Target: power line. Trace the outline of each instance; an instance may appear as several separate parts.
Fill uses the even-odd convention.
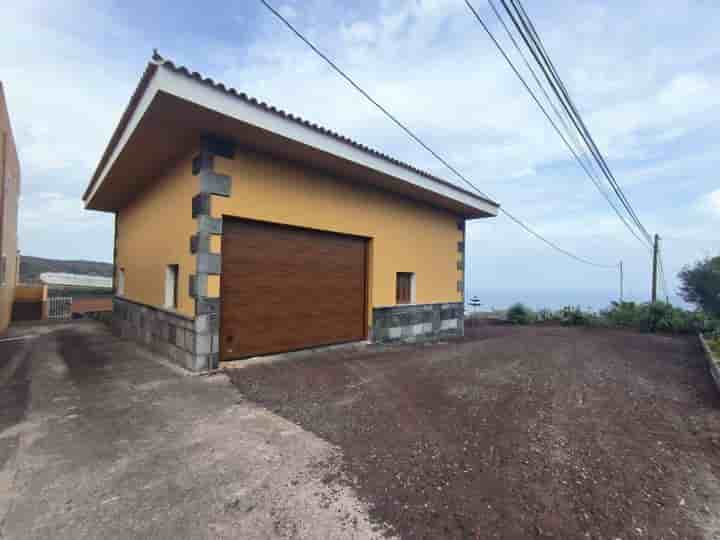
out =
[[[521,0],[517,0],[517,5],[515,5],[515,0],[511,0],[515,6],[519,11],[522,18],[530,28],[531,33],[539,47],[539,49],[543,56],[548,62],[553,74],[560,84],[564,94],[567,98],[573,111],[577,116],[580,121],[583,128],[590,140],[596,153],[601,160],[610,177],[614,188],[617,188],[618,195],[624,202],[628,211],[648,241],[650,241],[650,235],[640,221],[637,215],[609,167],[605,159],[597,147],[594,140],[589,132],[577,110],[574,103],[570,97],[565,86],[549,56],[539,35],[523,6]]]
[[[601,194],[611,206],[623,223],[638,241],[644,243],[617,208],[603,189],[599,182],[580,158],[547,112],[505,51],[475,8],[469,1],[465,0],[466,5],[472,14],[487,34],[525,88],[571,153]],[[502,24],[511,40],[523,59],[530,72],[555,112],[570,133],[560,113],[554,105],[520,48],[492,1],[488,0],[491,7]],[[525,35],[520,32],[521,36],[537,61],[537,57],[529,44]],[[570,114],[569,115],[577,130],[581,131]],[[517,25],[514,18],[510,12],[513,23]],[[560,104],[568,111],[561,99]],[[507,9],[504,0],[503,5]],[[540,65],[542,71],[544,66]],[[547,79],[547,74],[543,71]]]
[[[585,141],[609,183],[632,219],[647,241],[651,241],[650,235],[643,225],[613,174],[610,168],[595,142],[556,69],[545,48],[541,38],[523,6],[521,0],[509,0],[515,11],[522,27],[519,26],[505,0],[500,0],[525,42],[546,76],[558,98],[577,128],[576,118],[579,125],[578,130]],[[542,60],[538,59],[534,48],[528,43],[526,36],[530,38]],[[546,69],[551,73],[552,77],[548,76]],[[556,89],[553,81],[558,85]]]
[[[577,133],[570,129],[564,116],[558,110],[554,102],[550,97],[545,88],[538,78],[514,36],[500,14],[492,0],[488,0],[491,7],[497,18],[502,25],[508,37],[521,57],[526,67],[533,77],[537,86],[543,94],[546,102],[552,109],[556,117],[563,126],[565,134],[569,137],[573,139],[573,145],[588,166],[592,169],[592,162],[588,157],[586,152],[582,150],[582,146],[577,137]]]
[[[527,83],[517,69],[514,64],[470,2],[465,0],[466,4],[508,63],[533,99],[572,154],[575,159],[598,190],[633,236],[644,245],[646,245],[631,226],[602,187],[600,180],[592,172],[592,162],[586,156],[586,162],[582,161],[575,149],[581,147],[575,132],[568,126],[563,116],[557,108],[548,94],[507,25],[492,1],[488,0],[489,4],[508,35],[515,48],[522,58],[525,64],[545,98],[559,120],[563,125],[568,136],[573,139],[575,147],[570,144]],[[582,149],[579,155],[583,155]]]
[[[491,198],[474,185],[474,184],[430,147],[404,124],[371,96],[298,30],[281,14],[265,0],[259,0],[270,12],[282,22],[302,41],[321,58],[350,85],[384,114],[416,142],[459,178],[484,198]],[[500,211],[524,230],[557,251],[582,263],[601,268],[610,268],[615,269],[617,265],[604,265],[584,258],[564,249],[535,231],[501,206]]]

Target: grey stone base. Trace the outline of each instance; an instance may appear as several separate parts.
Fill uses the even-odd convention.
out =
[[[704,351],[707,364],[714,384],[720,393],[720,359],[717,359],[715,354],[713,353],[703,335],[699,334],[698,336]]]
[[[217,367],[217,351],[218,343],[217,334],[210,333],[199,327],[195,320],[175,313],[115,297],[113,301],[113,313],[111,326],[114,333],[120,337],[136,341],[180,366],[191,371],[205,371]]]
[[[218,367],[218,333],[217,314],[198,315],[195,319],[121,298],[114,297],[111,326],[115,335],[136,341],[180,366],[191,371],[205,371]],[[395,342],[407,342],[460,336],[464,335],[464,311],[462,302],[450,303],[422,304],[374,308],[372,329],[369,341],[378,343]],[[309,351],[281,354],[272,357],[301,356]]]
[[[373,308],[373,322],[371,340],[377,342],[404,341],[409,342],[425,339],[430,339],[446,337],[456,337],[464,335],[464,311],[462,302],[449,303],[419,304]]]

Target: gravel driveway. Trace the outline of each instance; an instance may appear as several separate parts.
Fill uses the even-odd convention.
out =
[[[0,519],[0,539],[196,539],[213,538],[262,539],[288,538],[365,539],[380,536],[371,529],[364,507],[347,487],[326,479],[336,452],[328,443],[264,409],[241,398],[224,376],[187,377],[144,356],[133,344],[113,338],[101,324],[75,323],[58,326],[23,327],[21,331],[39,335],[20,348],[17,343],[0,348],[0,355],[14,360],[0,364]]]
[[[710,382],[696,338],[643,335],[631,332],[545,327],[489,327],[474,329],[463,342],[371,349],[361,353],[328,353],[290,362],[251,366],[230,372],[234,382],[242,394],[341,448],[338,459],[346,480],[369,506],[373,519],[390,524],[402,538],[710,538],[720,538],[720,399]]]

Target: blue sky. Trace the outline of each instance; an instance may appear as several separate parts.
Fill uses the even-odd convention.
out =
[[[364,101],[254,0],[236,2],[30,1],[1,5],[0,78],[5,84],[23,172],[19,243],[24,253],[46,257],[112,259],[112,217],[82,210],[80,196],[155,46],[164,55],[237,88],[451,180],[451,174]],[[640,299],[649,290],[649,255],[626,230],[578,166],[460,0],[348,2],[276,0],[275,5],[368,90],[497,201],[564,248],[603,263],[625,262],[627,291]],[[716,131],[720,115],[720,40],[715,29],[720,25],[720,12],[710,1],[615,2],[528,0],[524,3],[597,142],[646,227],[664,237],[666,269],[671,288],[675,288],[674,274],[687,262],[717,252],[717,231],[720,224],[720,187],[715,170],[720,144]],[[576,291],[608,292],[617,289],[617,272],[587,267],[551,251],[504,218],[475,222],[468,228],[470,292],[535,290],[567,295],[558,301],[574,303]],[[485,1],[473,3],[509,49],[508,43]]]

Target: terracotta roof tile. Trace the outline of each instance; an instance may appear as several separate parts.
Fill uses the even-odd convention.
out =
[[[497,206],[495,201],[479,195],[413,166],[351,139],[336,132],[270,105],[224,84],[216,81],[209,77],[205,77],[196,71],[191,72],[188,68],[162,56],[155,50],[152,58],[155,63],[168,68],[175,72],[196,80],[242,100],[269,113],[279,116],[310,128],[318,132],[336,139],[384,160],[409,170],[417,174],[452,187]]]

